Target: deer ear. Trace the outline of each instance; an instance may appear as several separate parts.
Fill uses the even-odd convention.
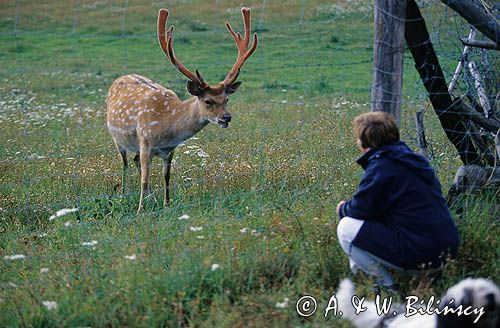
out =
[[[188,81],[187,84],[187,89],[188,91],[191,95],[201,97],[204,93],[204,89],[198,82],[192,81]]]
[[[226,95],[230,95],[237,91],[239,87],[240,87],[243,82],[239,81],[237,82],[235,82],[229,85],[225,88],[225,93]]]

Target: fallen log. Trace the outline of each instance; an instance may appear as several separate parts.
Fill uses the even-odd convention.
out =
[[[496,153],[497,159],[493,167],[483,167],[476,165],[472,165],[462,166],[458,169],[451,187],[448,192],[447,198],[448,206],[454,205],[459,195],[463,193],[472,193],[489,185],[500,185],[500,167],[498,167],[500,159],[500,129],[496,132],[495,143]]]
[[[452,186],[449,190],[447,198],[448,206],[454,205],[459,195],[465,193],[472,193],[484,187],[489,184],[496,184],[500,183],[500,168],[484,167],[476,165],[469,165],[465,166],[461,166],[456,173]]]

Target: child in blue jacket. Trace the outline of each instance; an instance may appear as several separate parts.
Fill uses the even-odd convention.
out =
[[[384,112],[369,112],[356,117],[353,123],[358,147],[363,154],[356,162],[365,170],[358,188],[350,200],[339,202],[336,211],[341,219],[337,231],[340,245],[349,258],[351,269],[354,273],[359,269],[376,278],[377,283],[394,290],[397,286],[387,268],[392,268],[404,271],[415,271],[423,269],[433,269],[441,267],[447,258],[456,256],[459,242],[459,235],[442,194],[440,184],[428,161],[423,157],[411,151],[405,143],[399,140],[399,130],[392,116]]]

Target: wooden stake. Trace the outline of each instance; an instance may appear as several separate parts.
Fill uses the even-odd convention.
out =
[[[394,116],[399,125],[400,118],[403,74],[404,37],[407,0],[394,1],[390,0],[374,0],[374,58],[371,97],[371,110],[388,112]]]
[[[422,109],[418,111],[417,110],[415,117],[416,126],[417,132],[418,144],[420,151],[419,153],[423,156],[428,159],[428,152],[423,119],[424,115],[424,111]]]

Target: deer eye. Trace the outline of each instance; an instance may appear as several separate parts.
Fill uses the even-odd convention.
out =
[[[214,102],[210,100],[206,100],[205,103],[206,104],[210,106],[214,105]]]

